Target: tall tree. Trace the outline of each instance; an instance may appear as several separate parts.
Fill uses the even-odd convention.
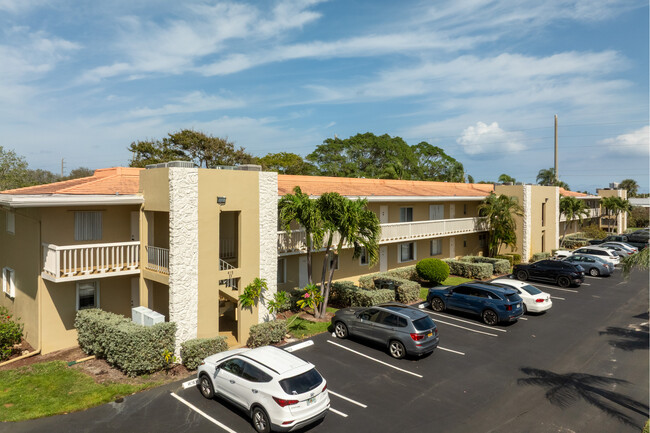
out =
[[[325,193],[318,199],[318,203],[326,232],[325,251],[323,262],[323,269],[321,281],[321,293],[323,300],[315,314],[316,318],[324,318],[330,294],[334,273],[338,263],[340,254],[344,246],[353,246],[353,258],[359,258],[362,252],[366,251],[369,264],[371,266],[377,263],[379,255],[379,241],[381,234],[381,226],[375,213],[367,209],[367,200],[351,200],[336,193]]]
[[[585,202],[574,197],[566,196],[567,197],[562,196],[559,204],[560,214],[565,215],[566,218],[564,230],[561,243],[562,246],[564,243],[568,226],[577,219],[581,225],[583,221],[583,217],[586,217],[589,213]]]
[[[557,180],[555,174],[555,169],[551,167],[552,168],[546,169],[540,169],[537,175],[536,180],[539,185],[546,186],[556,186],[564,188],[566,190],[570,190],[569,185],[565,182]]]
[[[171,143],[167,140],[146,140],[140,141],[132,142],[128,149],[133,154],[129,165],[132,167],[138,167],[143,168],[150,164],[155,164],[168,162],[178,160],[190,160],[189,156],[182,151],[171,146]]]
[[[423,141],[411,147],[417,158],[417,180],[445,181],[450,182],[464,182],[465,178],[465,174],[463,166],[460,162],[445,153],[443,149]]]
[[[296,186],[293,191],[293,194],[288,194],[282,197],[278,203],[279,218],[288,234],[291,230],[291,223],[294,222],[300,225],[305,231],[305,242],[307,250],[307,268],[308,284],[312,284],[312,254],[315,249],[320,249],[323,241],[323,221],[316,200],[312,199],[306,194],[302,192],[300,187]]]
[[[513,185],[516,183],[516,179],[504,173],[499,176],[498,181],[502,183],[512,183]]]
[[[17,188],[30,185],[28,165],[24,158],[24,157],[18,155],[12,150],[6,150],[0,145],[0,191]]]
[[[93,176],[94,172],[95,171],[86,167],[78,167],[78,168],[71,170],[69,174],[66,178],[67,179],[74,179]]]
[[[632,208],[628,200],[623,199],[619,197],[611,196],[613,197],[605,197],[601,199],[601,204],[606,210],[608,217],[608,231],[612,232],[611,226],[612,216],[614,217],[614,221],[618,221],[618,216],[623,213],[630,213]]]
[[[269,171],[275,171],[281,174],[296,175],[311,175],[315,174],[315,167],[311,163],[307,162],[299,155],[293,153],[282,152],[278,153],[270,153],[263,157],[258,158],[257,162],[261,165],[264,170]]]
[[[638,184],[635,180],[631,179],[625,179],[620,183],[619,188],[627,190],[627,193],[628,197],[636,197],[638,192],[639,185]]]
[[[488,232],[488,243],[489,255],[493,257],[499,254],[500,247],[504,245],[516,249],[517,236],[516,235],[516,222],[514,216],[523,216],[523,209],[518,203],[517,198],[504,195],[497,195],[492,193],[478,206],[479,215],[485,218],[483,223]]]

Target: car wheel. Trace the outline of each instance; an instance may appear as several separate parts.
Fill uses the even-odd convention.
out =
[[[521,270],[517,272],[516,276],[518,280],[524,281],[528,279],[528,274],[526,271],[522,270]]]
[[[571,282],[569,278],[565,276],[562,276],[558,278],[558,282],[557,280],[559,286],[565,288],[570,286]]]
[[[444,311],[445,307],[444,303],[441,298],[434,297],[431,301],[431,308],[435,311],[440,312]]]
[[[492,310],[488,309],[483,312],[482,316],[484,323],[490,326],[493,326],[497,324],[499,320],[497,314]]]
[[[205,398],[210,399],[214,398],[214,394],[215,395],[212,383],[208,376],[206,374],[202,374],[199,379],[198,383],[199,389],[201,393]]]
[[[341,321],[337,321],[335,325],[335,329],[334,329],[336,337],[341,338],[339,339],[344,339],[348,337],[348,329],[346,325],[342,322]]]
[[[596,277],[600,275],[600,273],[598,269],[596,268],[592,268],[589,270],[589,274],[594,277]]]
[[[270,421],[266,412],[260,407],[258,406],[253,409],[252,414],[252,422],[253,426],[258,433],[270,433],[271,429]]]
[[[396,359],[402,359],[406,355],[406,351],[404,345],[400,342],[396,340],[392,340],[389,344],[389,351],[391,356]]]

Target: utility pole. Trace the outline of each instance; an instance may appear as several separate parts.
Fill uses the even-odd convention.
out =
[[[558,118],[557,113],[554,117],[555,123],[555,132],[554,136],[555,156],[554,165],[555,179],[556,183],[560,182],[559,181],[558,162]]]
[[[61,163],[61,178],[63,178],[64,174],[64,158],[62,158]]]

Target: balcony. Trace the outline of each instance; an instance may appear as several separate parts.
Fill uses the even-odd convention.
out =
[[[43,267],[41,275],[44,279],[55,282],[61,282],[100,278],[114,276],[138,274],[140,272],[139,253],[140,242],[136,241],[128,242],[60,246],[43,242]]]
[[[462,234],[474,233],[485,231],[480,225],[482,218],[475,217],[473,218],[466,218],[435,220],[411,222],[381,224],[381,231],[380,244],[384,244],[409,241],[413,240],[439,237]],[[278,253],[282,254],[306,252],[306,236],[304,230],[294,230],[289,232],[281,231],[278,232]],[[338,243],[338,237],[336,233],[334,239],[334,243]]]
[[[145,269],[146,269],[163,274],[169,275],[169,249],[151,246],[144,246],[147,254],[147,262],[145,265]]]
[[[599,218],[601,215],[601,209],[599,208],[589,208],[587,213],[586,216],[583,216],[583,219],[588,218]],[[566,215],[562,214],[560,214],[560,222],[564,222],[568,219],[566,219]]]

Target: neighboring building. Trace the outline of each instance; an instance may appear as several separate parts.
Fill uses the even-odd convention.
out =
[[[636,207],[650,208],[650,197],[646,197],[642,198],[629,198],[628,201],[630,202],[631,206]]]
[[[616,233],[624,233],[627,228],[627,213],[622,213],[618,215],[607,215],[607,210],[604,208],[601,209],[601,227],[607,229],[614,228]],[[623,189],[605,188],[603,189],[598,189],[597,192],[599,197],[619,197],[623,199],[627,199],[627,190]],[[610,184],[613,186],[619,184]]]
[[[307,278],[304,233],[298,226],[288,234],[278,226],[277,200],[297,186],[314,198],[331,191],[350,198],[366,197],[369,208],[377,214],[382,230],[378,264],[370,268],[366,255],[353,261],[351,248],[344,250],[334,278],[355,280],[361,275],[410,265],[425,257],[446,258],[487,253],[487,235],[478,215],[478,205],[492,192],[517,197],[525,213],[517,222],[517,251],[525,262],[535,253],[556,248],[561,224],[559,216],[559,188],[534,185],[496,185],[279,175],[260,171],[258,165],[224,169],[198,169],[183,161],[142,169],[121,167],[98,170],[90,177],[0,192],[0,264],[5,292],[0,301],[25,323],[25,339],[34,347],[46,353],[78,344],[74,321],[77,309],[96,307],[129,317],[133,306],[146,306],[177,323],[177,350],[181,342],[191,338],[225,335],[231,345],[245,343],[252,325],[271,318],[263,301],[251,309],[243,309],[236,303],[243,288],[258,277],[267,280],[267,298],[278,290],[305,286]],[[322,250],[313,255],[313,277],[319,281],[324,255]]]
[[[566,235],[570,234],[580,232],[583,227],[594,224],[600,226],[601,222],[602,212],[600,204],[600,197],[592,195],[566,190],[564,188],[560,188],[560,196],[570,196],[584,201],[587,209],[587,215],[583,216],[582,221],[582,225],[577,219],[570,223],[567,223],[565,215],[560,214],[560,235],[565,234],[565,225],[570,224],[566,229]]]

